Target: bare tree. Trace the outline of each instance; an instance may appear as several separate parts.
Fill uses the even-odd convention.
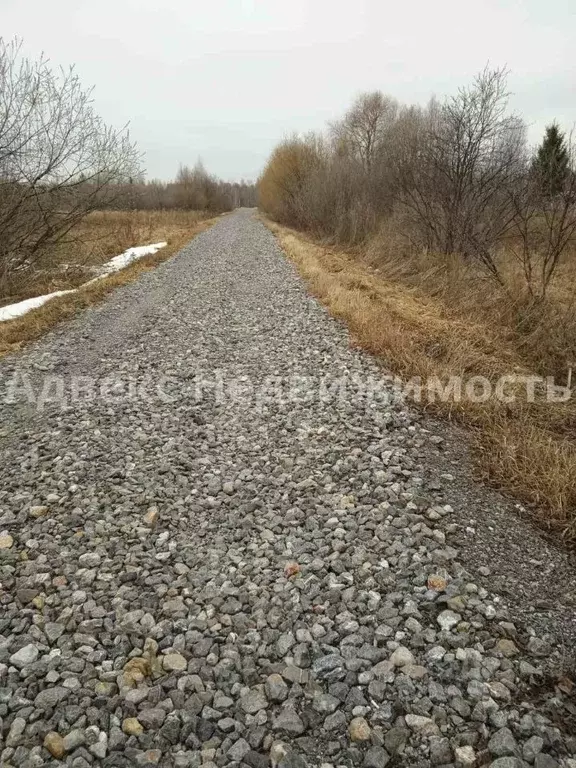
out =
[[[125,194],[119,199],[114,199],[105,207],[127,209],[160,210],[180,209],[189,210],[202,210],[208,212],[222,212],[243,206],[252,207],[256,205],[256,188],[253,183],[244,181],[238,182],[225,182],[208,173],[200,164],[193,169],[181,164],[175,181],[166,182],[156,179],[126,185]]]
[[[378,92],[361,95],[341,121],[331,125],[328,140],[319,135],[287,139],[275,148],[259,182],[259,205],[281,222],[305,228],[326,239],[353,245],[366,243],[389,218],[418,250],[459,256],[474,269],[479,266],[511,296],[517,284],[519,263],[525,282],[525,293],[536,303],[543,300],[569,246],[576,245],[576,150],[571,138],[567,143],[559,128],[550,129],[535,159],[528,154],[523,120],[508,111],[507,70],[485,68],[468,87],[441,102],[432,99],[426,108],[398,106],[394,100]]]
[[[376,91],[359,95],[353,105],[341,121],[334,123],[331,127],[333,136],[336,142],[344,152],[350,152],[354,157],[358,158],[364,169],[369,172],[373,167],[384,145],[388,133],[396,118],[398,110],[398,104],[394,99]]]
[[[525,131],[524,123],[516,116],[507,114],[508,93],[506,87],[507,71],[503,69],[486,69],[476,77],[473,87],[463,89],[440,105],[433,101],[413,134],[413,145],[408,157],[398,159],[398,179],[403,203],[412,213],[426,246],[444,253],[458,253],[476,260],[496,279],[502,281],[494,255],[494,247],[514,221],[514,210],[507,190],[515,183],[522,171]]]
[[[30,267],[44,249],[58,242],[89,212],[118,196],[129,182],[139,179],[139,156],[125,128],[119,130],[106,125],[93,109],[90,90],[84,90],[73,69],[53,73],[44,57],[35,62],[23,56],[19,41],[6,42],[0,38],[0,232],[0,284],[14,271]]]

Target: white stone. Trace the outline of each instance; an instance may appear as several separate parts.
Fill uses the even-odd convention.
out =
[[[83,554],[78,558],[78,562],[81,567],[91,568],[95,567],[99,565],[101,561],[101,557],[98,553],[94,552],[88,552]]]
[[[476,762],[476,755],[473,748],[470,746],[455,747],[454,754],[456,763],[463,768],[472,768]]]
[[[439,729],[435,722],[430,718],[413,714],[407,714],[405,717],[406,725],[412,730],[423,735],[430,736],[435,735],[439,733]]]
[[[445,610],[441,612],[437,618],[437,621],[443,630],[449,631],[460,622],[462,617],[457,613],[453,611],[449,610]]]
[[[164,670],[169,671],[182,671],[186,670],[188,665],[187,661],[181,654],[177,653],[170,653],[163,657],[163,666]]]

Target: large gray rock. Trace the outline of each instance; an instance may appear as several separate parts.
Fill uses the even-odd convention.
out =
[[[32,644],[28,644],[10,656],[10,664],[20,669],[27,667],[34,663],[38,659],[39,651],[37,647]]]
[[[364,758],[363,765],[366,768],[385,768],[390,761],[390,757],[386,751],[386,750],[378,746],[372,746],[366,753]]]
[[[284,707],[273,721],[273,729],[288,734],[295,735],[299,735],[303,733],[305,729],[304,723],[297,713],[292,709],[288,707]]]
[[[515,755],[518,751],[518,745],[512,733],[509,728],[505,727],[497,731],[491,738],[488,743],[488,748],[492,754],[498,757],[510,755]]]
[[[58,706],[70,693],[68,689],[61,686],[52,686],[54,687],[47,688],[39,692],[34,699],[34,704],[37,709],[44,710],[52,709]]]
[[[244,694],[240,701],[242,708],[245,713],[252,715],[259,711],[267,708],[268,703],[263,686],[259,686]]]

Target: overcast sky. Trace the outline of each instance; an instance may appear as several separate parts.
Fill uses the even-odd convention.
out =
[[[193,164],[200,155],[209,169],[225,179],[256,178],[272,146],[287,133],[322,128],[326,121],[340,116],[359,91],[380,89],[402,101],[425,103],[432,94],[443,95],[466,83],[487,63],[509,66],[513,106],[530,123],[529,139],[537,141],[546,123],[556,119],[567,129],[576,121],[576,0],[303,0],[17,0],[0,0],[0,30],[5,39],[17,35],[24,39],[26,52],[36,56],[43,50],[54,64],[75,64],[85,85],[95,85],[95,101],[100,114],[115,125],[130,121],[132,134],[145,154],[148,177],[172,178],[180,161]]]

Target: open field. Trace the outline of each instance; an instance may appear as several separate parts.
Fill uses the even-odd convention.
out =
[[[458,263],[414,269],[406,259],[383,258],[385,243],[374,240],[369,248],[352,251],[326,246],[294,230],[266,221],[316,296],[325,304],[332,314],[346,322],[359,345],[378,357],[388,369],[406,379],[419,375],[424,382],[436,376],[444,385],[453,375],[468,380],[479,375],[494,383],[506,376],[555,372],[557,384],[566,384],[567,368],[561,380],[562,343],[570,341],[570,291],[566,279],[563,284],[564,296],[547,303],[550,323],[535,323],[532,333],[514,326],[518,311],[484,279],[472,280],[462,273]],[[519,387],[512,403],[493,397],[479,403],[464,397],[460,400],[424,397],[423,407],[472,427],[480,470],[491,482],[531,504],[540,524],[573,540],[576,536],[576,410],[573,398],[567,402],[551,402],[541,396],[527,403],[526,388]],[[557,320],[566,317],[564,326]]]
[[[175,243],[184,244],[190,233],[194,234],[196,227],[208,217],[205,213],[196,211],[172,210],[168,211],[98,211],[89,215],[58,245],[46,251],[29,272],[22,272],[12,278],[0,292],[0,306],[17,302],[30,297],[77,287],[93,277],[95,268],[129,248],[154,242],[167,241],[169,247]]]
[[[12,284],[10,293],[6,293],[0,300],[0,306],[18,302],[24,299],[66,289],[76,288],[94,277],[94,268],[131,247],[165,240],[169,244],[154,255],[142,258],[124,269],[75,293],[57,298],[17,319],[0,323],[0,356],[20,348],[79,310],[98,302],[117,286],[130,282],[143,272],[152,269],[176,253],[194,236],[212,225],[216,219],[194,211],[107,211],[92,213],[74,232],[66,243],[62,243],[39,262],[38,267],[24,280]]]

